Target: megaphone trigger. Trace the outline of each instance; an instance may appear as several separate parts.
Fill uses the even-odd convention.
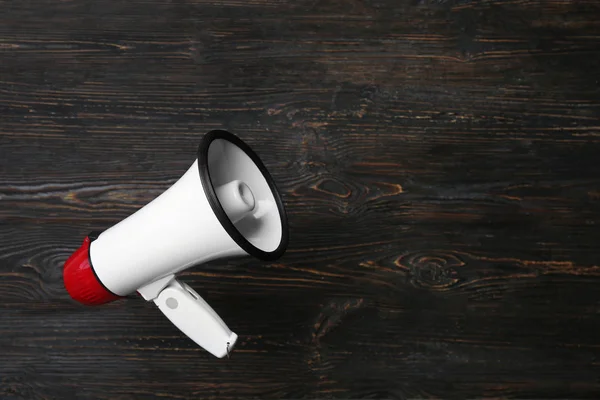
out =
[[[237,340],[237,335],[231,331],[211,306],[186,284],[174,279],[159,293],[154,302],[167,318],[185,334],[196,343],[215,356],[221,358],[227,355]]]

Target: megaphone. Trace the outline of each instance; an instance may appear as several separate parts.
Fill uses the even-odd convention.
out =
[[[157,198],[127,218],[100,233],[91,233],[65,263],[63,274],[65,287],[72,298],[87,305],[98,305],[116,300],[137,291],[146,301],[153,301],[174,325],[200,346],[220,359],[232,350],[237,338],[213,309],[192,288],[175,278],[177,273],[195,265],[217,259],[251,255],[263,261],[274,261],[284,254],[288,241],[288,223],[282,199],[272,178],[256,153],[240,139],[231,133],[217,129],[205,135],[199,146],[196,160],[180,179]]]

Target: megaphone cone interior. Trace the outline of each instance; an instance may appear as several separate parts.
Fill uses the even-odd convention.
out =
[[[263,260],[274,260],[280,257],[285,250],[288,241],[287,220],[282,200],[272,178],[256,154],[246,144],[236,137],[224,131],[213,131],[207,135],[200,146],[198,156],[200,175],[206,195],[217,218],[237,244],[249,254]]]

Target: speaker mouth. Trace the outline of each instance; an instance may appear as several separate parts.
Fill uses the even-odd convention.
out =
[[[200,178],[207,198],[214,213],[223,227],[233,240],[245,251],[250,255],[264,261],[274,261],[283,255],[288,245],[289,237],[287,216],[281,195],[272,177],[258,156],[246,143],[230,132],[223,130],[212,130],[204,136],[198,148],[198,165]],[[253,244],[232,222],[220,202],[215,187],[215,183],[211,177],[209,154],[209,150],[214,141],[219,139],[224,140],[232,144],[245,153],[259,170],[270,191],[277,208],[281,227],[281,233],[280,242],[274,250],[266,251]]]

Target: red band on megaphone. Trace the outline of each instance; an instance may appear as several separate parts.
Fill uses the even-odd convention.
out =
[[[100,282],[92,268],[89,257],[89,249],[91,241],[89,237],[86,237],[83,242],[80,248],[73,253],[65,262],[63,274],[65,288],[69,294],[74,300],[87,305],[99,305],[120,299],[121,297],[114,294],[105,288],[103,284]]]

